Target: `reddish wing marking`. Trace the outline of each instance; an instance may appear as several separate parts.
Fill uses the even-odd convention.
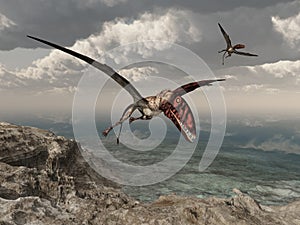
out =
[[[245,45],[241,44],[237,44],[232,48],[235,49],[241,49],[245,48]]]
[[[180,96],[174,96],[168,101],[162,103],[160,107],[160,108],[164,113],[174,124],[183,135],[187,141],[192,142],[195,140],[196,136],[196,128],[194,118],[191,110],[186,101]]]
[[[169,101],[166,101],[161,104],[160,108],[164,113],[175,125],[182,133],[186,139],[191,142],[196,138],[196,130],[194,118],[192,112],[190,108],[186,102],[181,96],[194,90],[202,86],[210,86],[212,82],[223,81],[226,79],[215,79],[213,80],[203,80],[196,82],[192,82],[181,86],[173,91],[173,94]]]

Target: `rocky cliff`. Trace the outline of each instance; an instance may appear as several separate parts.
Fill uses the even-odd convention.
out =
[[[236,196],[229,199],[210,198],[206,199],[200,199],[193,197],[185,197],[173,195],[167,196],[162,196],[154,202],[149,204],[140,203],[121,192],[118,186],[95,173],[88,165],[82,157],[75,141],[56,136],[51,132],[30,127],[18,126],[6,123],[0,123],[0,225],[43,224],[86,224],[131,225],[138,224],[169,225],[208,224],[272,224],[300,225],[300,200],[284,206],[270,207],[260,205],[253,199],[235,189]]]

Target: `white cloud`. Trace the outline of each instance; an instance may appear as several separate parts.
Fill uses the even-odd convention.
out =
[[[70,94],[74,94],[76,90],[76,87],[70,86],[68,87],[63,87],[59,88],[55,87],[53,89],[44,91],[40,91],[35,93],[35,96],[44,96],[45,94],[49,96],[54,96],[61,95],[61,96]]]
[[[226,80],[231,80],[229,79],[237,80],[237,77],[232,75],[226,75],[224,76]]]
[[[99,51],[107,50],[111,46],[122,45],[126,45],[130,43],[148,41],[140,45],[135,46],[135,51],[141,55],[147,55],[151,54],[151,50],[160,50],[165,49],[169,46],[167,42],[171,43],[180,42],[187,43],[196,42],[201,40],[201,33],[192,21],[191,16],[192,12],[174,9],[170,9],[162,15],[147,12],[141,15],[139,19],[132,22],[125,18],[118,18],[113,21],[104,23],[102,31],[100,34],[92,35],[89,39]]]
[[[244,66],[234,67],[217,71],[216,74],[217,77],[223,77],[223,74],[229,74],[237,78],[228,80],[221,85],[224,87],[224,94],[228,112],[236,114],[242,113],[243,114],[270,114],[291,115],[295,116],[300,109],[299,100],[299,94],[297,93],[300,89],[300,60],[296,61],[283,61],[253,66]]]
[[[5,29],[16,25],[12,20],[8,19],[5,15],[1,14],[0,15],[0,31]]]
[[[190,12],[175,9],[171,9],[161,14],[157,14],[145,13],[141,15],[139,19],[132,21],[128,19],[120,18],[105,23],[101,32],[92,35],[88,38],[76,41],[71,48],[76,51],[94,58],[102,60],[103,52],[116,46],[141,41],[156,40],[158,41],[149,42],[139,45],[137,49],[127,49],[135,51],[142,56],[146,54],[151,54],[151,50],[160,50],[169,47],[165,43],[160,41],[167,41],[171,43],[178,42],[195,42],[201,40],[201,33],[193,24],[190,18]],[[12,86],[15,81],[20,79],[25,82],[25,85],[16,82],[15,86],[23,86],[31,88],[47,88],[76,86],[87,64],[75,58],[57,50],[53,50],[49,55],[41,59],[34,61],[30,67],[9,73],[12,77],[8,76],[8,73],[4,73],[0,80],[8,79],[5,86]],[[142,73],[156,72],[152,69],[148,68],[143,69],[139,68],[124,72],[133,80],[140,79]],[[116,63],[123,59],[117,58],[113,58]],[[1,83],[0,87],[4,88]]]
[[[254,75],[254,77],[257,77],[261,83],[265,85],[267,91],[274,93],[280,90],[289,91],[294,91],[295,87],[298,90],[300,82],[300,60],[292,61],[285,60],[281,60],[274,63],[266,63],[266,64],[249,67],[248,68]]]
[[[300,68],[300,60],[294,61],[286,61],[282,60],[275,63],[270,63],[264,64],[260,66],[255,66],[257,67],[253,69],[257,72],[261,71],[259,70],[264,70],[264,71],[273,75],[277,78],[282,78],[291,76],[294,77],[299,76]]]
[[[280,92],[280,89],[274,88],[266,88],[267,93],[272,94],[276,94]]]
[[[158,73],[158,71],[156,68],[148,66],[144,66],[146,67],[136,67],[128,69],[123,69],[119,71],[119,73],[130,81],[134,81],[134,82],[143,80],[147,78],[149,76],[154,73]]]
[[[223,73],[224,74],[230,74],[230,76],[226,75],[224,76],[230,78],[230,82],[224,82],[225,90],[230,91],[235,91],[239,90],[241,91],[248,92],[252,91],[257,92],[259,91],[270,94],[274,94],[283,91],[288,91],[295,92],[295,90],[299,90],[300,80],[300,60],[293,61],[285,60],[281,60],[273,63],[266,63],[261,65],[251,66],[245,66],[233,67],[217,71],[217,76],[221,77]]]
[[[280,33],[290,46],[293,47],[297,46],[300,47],[300,37],[299,39],[300,33],[300,11],[297,15],[283,19],[277,16],[273,16],[272,19],[273,25],[276,31]]]
[[[242,90],[246,91],[244,92],[256,91],[263,88],[263,85],[259,84],[261,85],[256,84],[252,84],[250,85],[246,85],[242,87]]]
[[[0,90],[2,89],[15,88],[21,86],[25,84],[23,79],[22,79],[17,76],[12,72],[8,70],[2,65],[0,63]]]

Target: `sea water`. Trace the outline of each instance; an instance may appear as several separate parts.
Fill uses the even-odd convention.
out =
[[[209,137],[209,129],[200,132],[200,137],[199,142],[192,156],[187,164],[178,172],[168,179],[161,182],[146,186],[123,186],[122,190],[129,195],[141,201],[152,201],[163,195],[174,193],[178,195],[192,195],[201,198],[212,196],[223,197],[229,197],[233,195],[232,189],[236,188],[249,195],[262,204],[273,205],[284,204],[300,198],[300,120],[292,121],[284,121],[280,120],[267,122],[263,121],[257,122],[234,121],[228,122],[226,134],[221,148],[217,156],[211,165],[205,170],[201,172],[198,169],[201,158]],[[134,165],[150,165],[160,161],[170,155],[176,146],[179,133],[175,127],[169,128],[164,141],[154,149],[150,151],[143,151],[139,152],[131,149],[122,144],[116,144],[116,139],[113,133],[106,138],[101,137],[101,132],[108,123],[99,122],[98,132],[100,137],[103,142],[105,147],[110,151],[113,156],[123,162]],[[73,132],[71,123],[63,123],[39,122],[35,120],[34,122],[24,122],[19,121],[18,124],[25,125],[31,125],[50,130],[57,134],[72,138]],[[137,126],[133,126],[132,131],[139,130],[139,134],[148,131],[142,128],[148,124],[141,122],[137,122]]]

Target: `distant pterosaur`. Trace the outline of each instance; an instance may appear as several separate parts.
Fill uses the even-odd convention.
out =
[[[223,35],[227,45],[226,49],[224,49],[218,52],[219,53],[225,52],[224,53],[222,59],[222,65],[224,65],[224,58],[225,58],[229,57],[234,53],[239,55],[248,56],[258,56],[258,55],[250,53],[237,51],[236,49],[240,49],[245,48],[245,45],[243,44],[237,44],[233,46],[232,45],[229,35],[226,33],[222,26],[218,23],[220,29]],[[228,55],[225,57],[225,56],[227,52]]]
[[[119,121],[105,129],[102,133],[105,137],[116,126],[121,125],[117,140],[119,144],[119,138],[123,122],[129,118],[129,124],[136,120],[149,120],[163,112],[175,125],[183,135],[187,141],[192,142],[196,139],[196,130],[194,118],[191,110],[186,101],[182,97],[183,95],[196,89],[202,86],[210,86],[212,82],[220,81],[224,81],[225,79],[204,80],[196,82],[189,83],[179,87],[173,91],[169,90],[164,90],[154,96],[142,97],[141,95],[130,82],[110,67],[86,56],[58,45],[29,35],[28,37],[53,47],[78,58],[88,63],[107,74],[109,76],[125,89],[126,89],[133,98],[134,102],[127,107],[123,113]],[[135,118],[130,116],[135,110],[139,110],[142,116]]]

